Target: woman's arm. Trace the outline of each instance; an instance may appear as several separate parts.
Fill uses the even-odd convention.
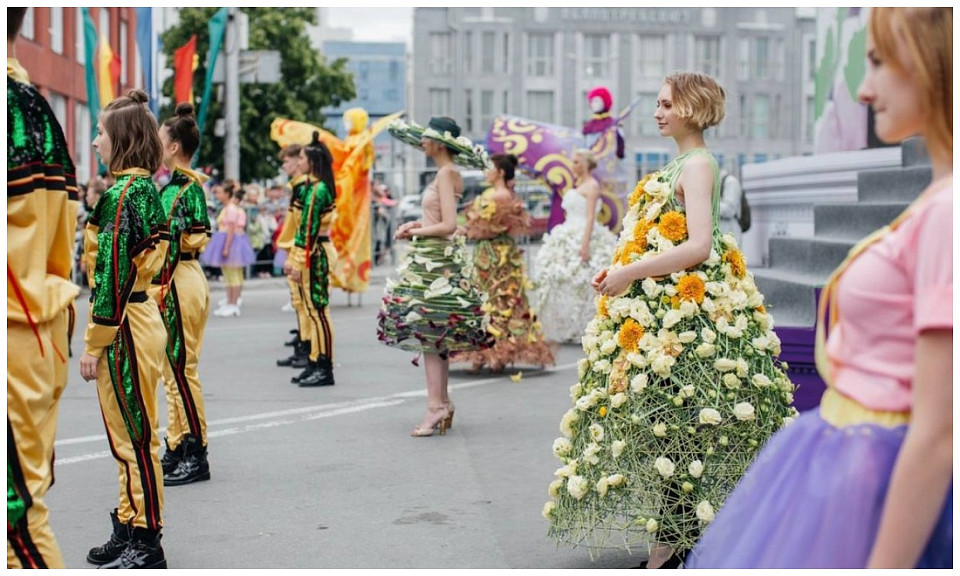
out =
[[[659,277],[690,268],[703,262],[709,258],[712,242],[713,221],[712,210],[712,199],[714,183],[713,165],[707,158],[699,156],[689,159],[678,181],[678,189],[682,190],[686,206],[687,233],[688,237],[685,241],[662,253],[642,261],[634,262],[615,270],[610,270],[598,283],[599,292],[609,295],[619,295],[628,289],[632,282],[650,277]]]
[[[580,257],[583,262],[589,262],[590,258],[590,241],[592,236],[592,232],[596,219],[595,215],[596,205],[599,200],[599,185],[595,179],[591,178],[583,190],[585,194],[587,202],[586,213],[586,224],[581,242]],[[570,193],[576,193],[571,191]]]
[[[407,229],[407,235],[425,237],[446,237],[451,235],[457,230],[457,193],[462,184],[462,180],[458,172],[453,168],[439,172],[437,178],[437,185],[441,211],[441,222],[429,226]]]
[[[910,425],[896,462],[884,505],[880,526],[868,564],[868,568],[914,568],[937,521],[952,481],[952,329],[924,331],[918,338],[915,361],[914,394]]]

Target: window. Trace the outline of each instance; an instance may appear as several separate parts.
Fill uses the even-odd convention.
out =
[[[720,37],[704,36],[695,37],[694,54],[694,71],[706,74],[715,77],[719,77],[720,47]]]
[[[746,138],[749,134],[747,104],[747,100],[745,95],[740,95],[739,100],[739,135]]]
[[[554,63],[554,38],[553,34],[541,34],[537,33],[528,35],[528,55],[527,74],[531,76],[540,77],[553,76],[555,72]]]
[[[769,108],[769,97],[765,95],[755,95],[753,101],[753,105],[752,110],[753,114],[752,119],[752,136],[756,139],[764,139],[768,138]]]
[[[638,95],[639,102],[632,115],[636,118],[636,132],[641,136],[658,136],[659,132],[657,124],[653,117],[656,112],[657,104],[657,93],[642,93]]]
[[[809,79],[814,80],[816,76],[817,65],[816,58],[816,54],[817,46],[815,40],[808,41],[808,55],[807,53],[808,63]]]
[[[473,72],[473,33],[469,31],[464,33],[463,43],[464,67],[464,71],[468,73]]]
[[[754,156],[754,163],[765,163],[768,159],[768,155],[764,153],[755,153]]]
[[[473,133],[473,123],[474,115],[472,90],[465,90],[465,129],[467,133]]]
[[[20,35],[25,38],[31,40],[35,40],[35,19],[34,8],[28,8],[25,14],[21,29]]]
[[[755,38],[755,56],[756,78],[762,80],[766,80],[771,78],[771,56],[770,39],[765,37]]]
[[[429,94],[431,106],[431,115],[441,116],[444,115],[450,115],[451,111],[451,94],[449,89],[430,89]]]
[[[775,38],[773,46],[773,51],[772,66],[774,70],[774,77],[779,81],[784,81],[785,77],[785,51],[783,39]]]
[[[782,98],[780,94],[776,94],[774,97],[773,113],[770,118],[770,130],[769,128],[770,137],[774,139],[780,138],[785,136],[787,123],[778,111],[782,110],[781,106]]]
[[[585,67],[584,71],[587,78],[603,79],[609,77],[610,57],[611,48],[610,41],[610,36],[603,34],[584,34],[584,59]]]
[[[398,93],[397,89],[393,88],[388,88],[383,91],[383,99],[389,101],[387,102],[393,101],[398,99]]]
[[[77,181],[83,183],[89,182],[90,177],[91,145],[92,141],[91,128],[91,122],[87,105],[76,103],[74,107],[75,112],[74,117],[75,123],[74,128],[74,155]],[[77,9],[78,15],[81,9]]]
[[[738,51],[738,80],[744,81],[750,79],[750,70],[751,66],[750,51],[750,40],[746,38],[741,38],[738,43],[739,50]]]
[[[662,36],[645,36],[640,38],[638,45],[638,50],[637,59],[639,66],[639,72],[638,77],[646,79],[662,79],[665,75],[665,38]]]
[[[430,73],[440,75],[449,74],[452,70],[452,62],[451,57],[452,51],[451,33],[430,33]]]
[[[508,114],[509,106],[509,91],[504,90],[503,94],[502,105],[500,113],[504,114]]]
[[[554,123],[554,91],[527,91],[526,116],[533,120],[548,123]]]
[[[51,91],[49,100],[50,106],[60,126],[66,130],[67,112],[67,107],[66,98],[62,95]]]
[[[394,83],[399,81],[400,71],[400,62],[396,61],[391,61],[389,65],[390,82]]]
[[[369,62],[365,61],[359,61],[357,68],[357,79],[364,81],[368,80],[369,70]]]
[[[481,62],[481,73],[494,73],[495,51],[495,43],[496,37],[494,32],[482,32],[482,39]]]
[[[75,51],[76,61],[81,64],[85,63],[84,21],[82,8],[75,8]]]
[[[506,74],[510,72],[510,64],[509,55],[510,51],[509,46],[509,34],[504,32],[503,37],[502,67],[502,72]]]
[[[53,52],[59,54],[63,54],[63,41],[64,37],[63,16],[63,8],[57,7],[53,7],[49,9],[50,21],[50,47]]]
[[[128,22],[122,21],[119,28],[119,55],[121,66],[120,82],[122,86],[127,86],[128,52],[127,46],[128,34]]]
[[[478,131],[486,131],[488,127],[492,124],[494,115],[494,91],[490,90],[481,90],[480,113],[480,117]]]
[[[815,119],[814,116],[814,98],[811,96],[806,98],[805,107],[805,115],[804,138],[805,142],[812,142],[813,140]]]

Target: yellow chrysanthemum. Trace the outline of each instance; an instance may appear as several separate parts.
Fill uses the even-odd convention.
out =
[[[496,212],[496,203],[488,200],[483,200],[480,204],[480,218],[486,220],[490,220]]]
[[[730,264],[732,273],[738,278],[742,278],[746,272],[746,267],[743,255],[739,250],[732,249],[725,252],[723,256],[723,261]]]
[[[598,411],[598,415],[601,417],[605,417],[608,411],[607,407],[605,406],[601,406]]]
[[[687,234],[686,218],[682,213],[675,211],[670,211],[665,213],[661,216],[658,228],[661,235],[671,241],[676,242],[683,240]]]
[[[634,240],[644,251],[647,247],[647,235],[652,227],[651,223],[642,219],[635,225],[634,232]]]
[[[597,314],[604,318],[609,316],[607,308],[607,295],[601,295],[598,299],[596,305]]]
[[[637,185],[634,190],[631,194],[628,199],[628,204],[631,208],[638,203],[643,197],[644,193],[643,187],[645,182],[642,179]]]
[[[642,326],[632,318],[628,318],[621,327],[618,334],[618,343],[621,348],[628,352],[634,352],[638,350],[640,340],[644,334],[644,330]]]
[[[677,285],[677,292],[681,301],[685,300],[689,301],[693,301],[699,304],[703,302],[705,295],[706,287],[704,281],[698,276],[694,274],[688,274],[680,279]]]

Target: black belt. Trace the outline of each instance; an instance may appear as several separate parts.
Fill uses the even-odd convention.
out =
[[[136,303],[140,303],[147,302],[149,298],[146,291],[140,291],[131,293],[129,298],[129,302]]]
[[[320,236],[316,239],[318,243],[329,242],[330,240],[329,236]]]
[[[180,261],[190,261],[198,259],[198,256],[196,252],[191,252],[187,253],[181,253],[180,257]]]

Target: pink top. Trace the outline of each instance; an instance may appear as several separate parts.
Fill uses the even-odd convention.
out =
[[[895,229],[862,253],[849,267],[842,277],[837,291],[839,320],[831,331],[827,343],[827,353],[834,368],[834,389],[867,408],[880,411],[906,412],[911,410],[916,338],[923,330],[938,329],[952,330],[952,176],[934,184],[936,191]]]
[[[232,232],[235,234],[241,234],[245,233],[246,221],[247,218],[246,211],[233,204],[227,204],[221,211],[217,219],[218,227],[219,232]]]

